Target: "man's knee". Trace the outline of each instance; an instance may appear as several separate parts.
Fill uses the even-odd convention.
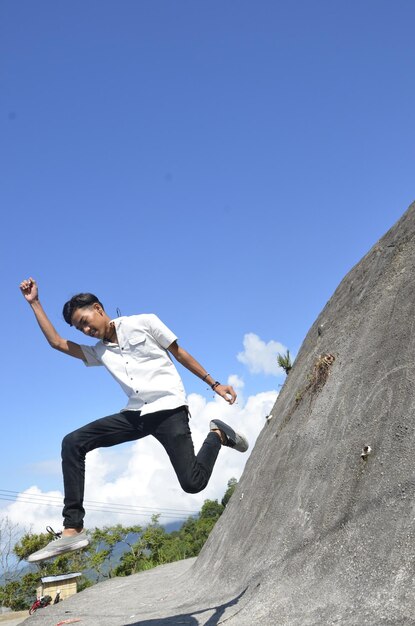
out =
[[[200,492],[206,488],[208,480],[204,479],[192,480],[190,478],[186,478],[180,480],[181,487],[186,493],[195,494]]]
[[[65,436],[62,441],[62,457],[72,450],[80,447],[81,443],[78,431],[73,431]]]

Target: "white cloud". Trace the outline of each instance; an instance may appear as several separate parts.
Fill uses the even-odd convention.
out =
[[[276,341],[272,340],[266,343],[257,335],[253,333],[249,333],[244,336],[243,346],[245,350],[237,355],[237,359],[241,362],[246,365],[251,373],[263,373],[277,376],[283,373],[282,368],[278,366],[277,359],[278,353],[285,354],[287,348],[282,344]]]
[[[277,397],[277,391],[273,390],[251,396],[245,401],[243,394],[243,381],[236,376],[230,376],[229,381],[238,391],[238,402],[231,406],[218,396],[208,400],[198,394],[190,394],[189,405],[192,416],[191,427],[195,449],[199,449],[208,432],[210,419],[221,418],[246,434],[250,442],[250,450],[244,455],[227,448],[222,448],[207,488],[199,494],[187,494],[182,491],[166,454],[158,442],[151,437],[129,444],[96,450],[86,456],[86,487],[85,494],[87,515],[85,521],[88,527],[101,526],[115,523],[130,524],[146,524],[155,512],[164,511],[160,522],[165,523],[198,511],[206,499],[221,499],[226,489],[228,480],[233,477],[239,479],[257,437]],[[61,523],[62,494],[58,491],[43,492],[33,485],[19,495],[19,499],[2,509],[1,513],[25,528],[31,527],[36,532],[43,532],[47,524],[59,530]],[[136,506],[135,511],[144,515],[122,514],[115,509],[117,505],[126,510]]]
[[[241,391],[245,385],[244,381],[239,377],[236,375],[230,375],[228,379],[228,384],[229,384],[234,387],[234,388],[238,393],[240,389]]]
[[[1,516],[9,519],[12,523],[17,524],[23,530],[28,530],[32,529],[37,532],[44,532],[46,526],[55,524],[55,530],[59,530],[59,521],[57,525],[55,520],[59,520],[62,507],[62,494],[58,491],[53,491],[43,492],[36,486],[30,486],[18,495],[15,501],[1,510]]]

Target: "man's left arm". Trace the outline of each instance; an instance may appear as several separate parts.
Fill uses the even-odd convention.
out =
[[[224,398],[229,404],[233,404],[235,401],[237,396],[232,386],[220,384],[209,374],[206,371],[188,352],[178,345],[177,341],[175,341],[168,347],[168,351],[174,356],[177,361],[195,375],[211,386],[217,394]]]

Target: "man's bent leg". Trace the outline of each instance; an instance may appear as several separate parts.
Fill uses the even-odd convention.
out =
[[[209,433],[197,455],[195,455],[189,424],[188,410],[185,406],[175,410],[153,414],[155,428],[152,433],[160,442],[166,450],[183,490],[189,493],[197,493],[203,490],[207,485],[221,447],[220,437],[214,432]],[[162,414],[168,414],[165,418]]]
[[[94,449],[102,447],[108,447],[129,441],[136,440],[150,433],[144,431],[142,420],[139,412],[128,411],[123,413],[115,414],[99,419],[65,436],[62,443],[62,467],[65,493],[63,514],[64,520],[64,529],[82,529],[85,512],[83,506],[85,474],[85,455]]]
[[[83,528],[84,511],[83,506],[85,463],[85,456],[87,452],[99,447],[106,447],[129,441],[133,441],[149,434],[138,412],[127,411],[122,413],[109,416],[91,423],[66,436],[62,444],[62,465],[64,477],[65,499],[63,512],[64,518],[64,529],[62,533],[55,533],[49,526],[48,531],[54,536],[54,540],[28,557],[28,562],[38,562],[86,547],[90,542]]]

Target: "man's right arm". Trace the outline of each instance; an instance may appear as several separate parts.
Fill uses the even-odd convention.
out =
[[[37,283],[32,277],[20,283],[20,289],[24,297],[31,307],[41,330],[51,347],[73,357],[85,360],[84,354],[80,345],[65,339],[60,336],[48,318],[39,300]]]

